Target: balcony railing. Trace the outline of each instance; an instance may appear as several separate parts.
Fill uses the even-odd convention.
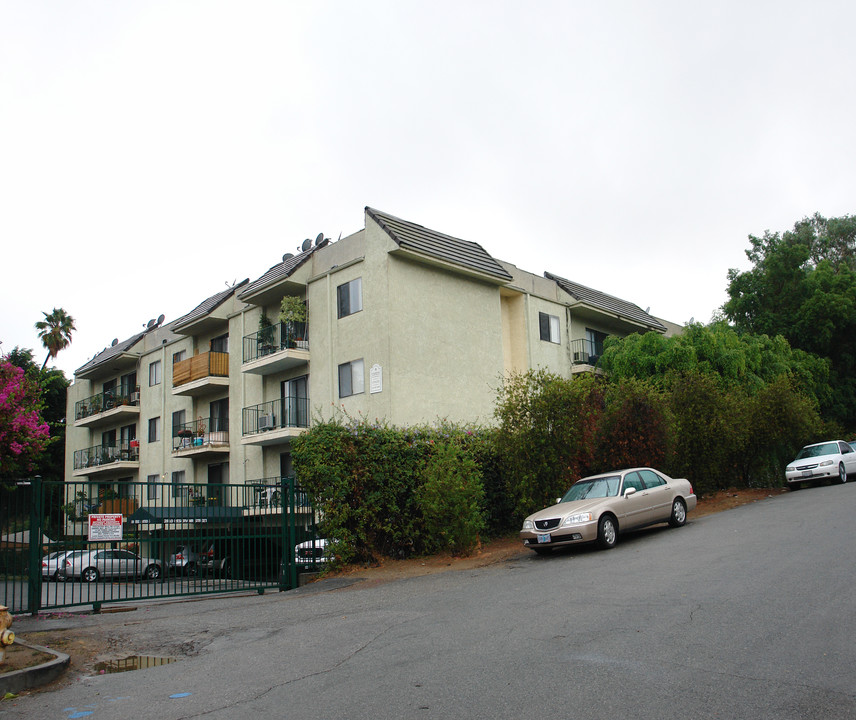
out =
[[[574,365],[584,364],[589,365],[595,365],[598,361],[603,353],[603,345],[602,341],[595,341],[587,339],[571,340],[571,351]]]
[[[229,440],[228,425],[228,418],[200,418],[194,421],[176,426],[173,430],[173,452],[214,445],[228,444]]]
[[[229,371],[229,357],[228,353],[210,351],[196,355],[190,358],[176,362],[173,366],[173,388],[184,384],[209,377],[228,377]]]
[[[283,350],[292,349],[308,349],[307,323],[303,322],[278,323],[243,338],[243,363],[247,363]]]
[[[139,386],[133,388],[127,387],[122,387],[102,392],[79,401],[75,402],[75,419],[79,420],[90,416],[99,414],[120,406],[137,406],[139,402]]]
[[[121,461],[139,462],[139,441],[133,440],[115,445],[101,445],[74,451],[73,469],[77,470],[106,465]]]
[[[249,435],[272,430],[286,428],[309,428],[309,398],[285,398],[249,407],[243,409],[242,418],[242,435]]]
[[[293,477],[282,478],[278,477],[271,477],[245,481],[244,505],[251,508],[268,509],[282,508],[284,501],[281,482],[285,480],[291,483],[296,483]],[[294,494],[295,510],[305,512],[313,507],[307,492],[298,485],[294,484]]]

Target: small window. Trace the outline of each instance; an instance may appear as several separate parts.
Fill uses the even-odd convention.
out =
[[[186,359],[186,350],[181,350],[173,354],[173,365]]]
[[[223,335],[216,338],[213,338],[210,342],[210,351],[213,352],[228,353],[228,335]]]
[[[338,318],[342,318],[362,310],[361,277],[337,287],[337,298]]]
[[[547,341],[558,344],[560,342],[559,325],[559,317],[543,313],[539,313],[540,340]]]
[[[154,474],[147,476],[147,500],[156,500],[158,496],[157,492],[160,475]]]
[[[148,441],[149,443],[160,441],[161,437],[160,424],[160,417],[156,417],[154,418],[150,418],[148,422]]]
[[[643,483],[637,472],[631,472],[625,476],[622,494],[626,494],[627,489],[633,488],[637,491],[642,491],[644,488]]]
[[[339,381],[339,397],[342,398],[364,393],[364,365],[363,358],[339,365],[338,369]]]
[[[161,384],[162,378],[162,374],[161,361],[159,360],[149,364],[149,386],[155,386]]]

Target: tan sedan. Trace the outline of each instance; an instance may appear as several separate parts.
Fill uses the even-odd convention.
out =
[[[668,522],[671,527],[678,527],[686,524],[687,512],[696,508],[697,500],[690,482],[685,479],[674,479],[650,468],[633,468],[585,478],[575,483],[559,502],[526,518],[520,534],[524,545],[540,554],[546,554],[554,548],[570,544],[596,541],[601,548],[608,549],[615,545],[619,533],[653,524]]]

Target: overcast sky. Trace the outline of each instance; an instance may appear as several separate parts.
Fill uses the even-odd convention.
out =
[[[708,321],[725,299],[728,268],[747,269],[748,235],[790,229],[795,221],[817,212],[830,217],[856,213],[856,42],[856,3],[848,2],[574,2],[400,2],[51,2],[0,0],[0,237],[2,241],[2,353],[18,346],[33,348],[39,364],[45,358],[33,324],[56,306],[75,318],[78,332],[55,364],[69,376],[115,337],[126,339],[162,313],[170,322],[236,280],[255,279],[309,237],[347,235],[362,228],[365,205],[480,244],[493,256],[540,275],[546,270],[620,297],[673,322]]]

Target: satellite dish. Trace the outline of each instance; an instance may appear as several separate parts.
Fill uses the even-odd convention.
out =
[[[117,345],[118,343],[118,338],[114,338],[111,343],[111,347],[113,347]]]
[[[282,261],[285,262],[295,256],[291,253],[285,253],[282,257]]]
[[[160,325],[164,322],[165,318],[165,316],[164,314],[160,314],[157,320],[157,324]]]
[[[147,324],[146,327],[148,329],[154,326],[155,322],[156,322],[155,319],[150,319]]]
[[[315,245],[317,246],[324,239],[324,235],[323,232],[318,234],[315,240]]]
[[[302,251],[304,252],[308,251],[311,247],[312,242],[310,239],[306,239],[303,243],[301,247]]]

